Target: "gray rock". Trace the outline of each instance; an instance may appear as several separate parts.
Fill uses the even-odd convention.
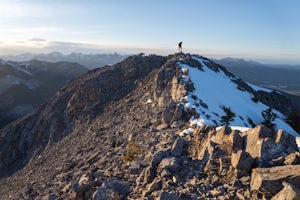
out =
[[[267,167],[267,165],[263,164],[273,159],[281,157],[284,153],[285,148],[284,146],[280,144],[275,142],[272,138],[267,138],[254,140],[258,138],[252,137],[253,140],[249,139],[252,136],[248,135],[246,151],[254,158],[258,158],[257,166],[262,167]],[[252,134],[255,135],[255,134],[256,133]]]
[[[236,153],[233,153],[231,157],[231,163],[233,167],[237,170],[237,178],[239,178],[243,176],[249,176],[254,160],[248,152],[241,150]]]
[[[145,197],[149,195],[153,192],[161,189],[163,184],[162,180],[160,178],[156,178],[154,181],[147,186],[147,190],[145,192],[144,190],[143,196]]]
[[[170,124],[173,118],[175,111],[177,107],[176,108],[176,103],[173,102],[169,104],[169,105],[164,111],[162,115],[162,118],[163,120],[166,124]]]
[[[169,192],[164,192],[160,193],[159,197],[156,199],[161,200],[179,200],[179,199],[176,195],[168,193]]]
[[[300,152],[296,152],[294,153],[293,153],[285,157],[285,159],[284,163],[287,165],[296,165],[300,164]]]
[[[300,165],[287,165],[285,166],[280,166],[268,168],[258,168],[252,169],[250,187],[252,191],[257,191],[263,194],[265,193],[273,195],[277,194],[279,191],[283,189],[282,182],[285,181],[298,187],[300,184]]]
[[[127,182],[118,180],[113,178],[113,179],[108,180],[110,181],[104,182],[104,183],[102,187],[106,189],[110,189],[116,192],[121,195],[125,195],[125,196],[129,194],[131,189],[130,188],[130,184]]]
[[[278,130],[276,136],[275,142],[290,148],[294,150],[294,152],[299,150],[298,149],[295,138],[293,135],[289,134],[286,132],[282,130]]]
[[[283,182],[282,184],[284,187],[281,191],[274,196],[271,200],[299,200],[300,198],[300,190],[294,186],[286,182]]]
[[[172,155],[175,156],[180,156],[182,153],[185,142],[185,141],[182,137],[178,136],[172,147],[171,152]]]
[[[184,109],[184,108],[183,104],[178,104],[180,105],[177,105],[176,109],[175,109],[173,117],[173,121],[177,121],[181,119]]]
[[[106,195],[106,189],[102,187],[101,187],[95,191],[93,195],[93,200],[107,200]]]
[[[157,168],[153,166],[151,166],[147,167],[144,171],[145,171],[144,174],[144,184],[147,184],[153,181],[156,176],[157,172]]]
[[[161,150],[157,152],[153,155],[150,166],[154,167],[155,168],[157,167],[163,158],[168,156],[169,152],[168,152],[164,150]]]
[[[107,197],[111,197],[109,199],[115,200],[119,200],[122,196],[123,198],[125,197],[129,194],[131,190],[130,186],[128,182],[118,180],[114,178],[103,183],[101,187],[96,190],[93,195],[93,200],[105,200],[109,198]]]
[[[178,172],[181,167],[181,165],[182,161],[178,158],[174,157],[167,157],[169,158],[164,158],[159,165],[157,170],[158,174],[160,174],[164,171],[165,172],[164,175],[169,177]]]

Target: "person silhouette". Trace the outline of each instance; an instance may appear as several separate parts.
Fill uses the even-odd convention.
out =
[[[182,42],[179,42],[178,47],[179,52],[182,52]]]

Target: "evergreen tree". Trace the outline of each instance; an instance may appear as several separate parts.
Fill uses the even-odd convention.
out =
[[[224,106],[222,108],[224,111],[226,115],[222,116],[221,117],[221,122],[227,126],[228,126],[230,122],[234,120],[235,116],[235,112],[234,114],[231,110],[229,106],[228,108]]]
[[[274,130],[276,125],[273,123],[275,119],[278,116],[274,113],[273,112],[271,107],[270,107],[266,110],[262,111],[262,115],[265,121],[262,122],[262,124],[271,129]]]

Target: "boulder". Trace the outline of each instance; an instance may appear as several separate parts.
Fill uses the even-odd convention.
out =
[[[146,191],[143,192],[143,196],[145,197],[149,195],[153,192],[161,189],[162,187],[162,180],[160,178],[156,178],[155,180],[154,178],[154,181],[148,185]]]
[[[143,183],[146,184],[147,184],[153,181],[153,180],[156,176],[157,172],[157,168],[153,166],[150,166],[148,167],[141,172],[141,175],[143,175],[144,179]]]
[[[172,175],[177,173],[181,167],[181,162],[183,161],[176,157],[167,157],[169,158],[164,158],[159,165],[157,170],[158,174],[163,174],[163,176],[171,177]]]
[[[86,192],[91,188],[102,185],[101,184],[101,181],[99,179],[93,180],[91,180],[88,174],[83,174],[77,182],[73,184],[73,190],[75,191],[77,199],[78,198],[83,197]]]
[[[185,96],[186,96],[186,92],[184,82],[180,81],[175,75],[172,80],[171,95],[173,100],[177,102],[180,102],[182,97]]]
[[[278,130],[276,136],[275,142],[285,146],[288,148],[290,148],[294,150],[294,151],[298,151],[298,148],[296,142],[295,136],[292,135],[282,130]]]
[[[295,152],[285,157],[285,159],[284,164],[289,165],[299,165],[300,163],[300,152]]]
[[[156,199],[161,200],[179,200],[179,199],[176,195],[168,193],[169,192],[161,192],[158,198]]]
[[[284,151],[286,147],[278,143],[277,143],[271,138],[270,137],[261,139],[248,135],[247,142],[246,151],[254,158],[258,158],[256,164],[257,166],[262,167],[267,167],[266,162],[267,164],[267,162],[285,155]]]
[[[152,159],[149,166],[143,170],[138,178],[139,182],[141,182],[141,179],[144,178],[143,184],[147,184],[151,183],[156,176],[157,172],[157,168],[158,166],[161,162],[163,158],[167,157],[170,153],[170,151],[166,150],[161,150],[157,152],[152,156]]]
[[[236,152],[243,149],[243,139],[239,131],[235,130],[231,130],[231,128],[226,126],[224,126],[213,135],[211,135],[211,141],[212,141],[220,145],[222,149],[230,154],[232,153],[230,152]]]
[[[174,103],[170,103],[172,104],[168,104],[170,105],[163,111],[162,116],[163,121],[167,124],[170,124],[173,118],[174,113],[176,109],[176,104]]]
[[[125,197],[129,194],[131,190],[130,186],[128,182],[123,181],[113,178],[103,183],[101,187],[96,190],[93,195],[93,200],[106,200],[108,196],[112,197],[110,199],[116,200],[121,199]]]
[[[173,119],[173,121],[177,121],[181,119],[184,109],[184,105],[182,104],[178,104],[174,112]]]
[[[274,196],[271,200],[300,200],[300,190],[294,186],[286,182],[283,182],[282,184],[284,187],[281,191]]]
[[[283,189],[282,182],[285,181],[290,183],[299,188],[300,184],[300,165],[287,165],[285,166],[280,166],[268,168],[256,168],[252,169],[250,186],[252,191],[257,191],[263,194],[269,194],[274,195],[278,193],[279,191]]]
[[[171,150],[171,154],[174,156],[180,156],[182,153],[185,142],[185,141],[182,137],[178,136],[178,137],[174,143]]]
[[[248,152],[241,150],[236,153],[233,153],[231,157],[231,163],[233,167],[237,170],[237,174],[238,178],[242,177],[243,176],[249,176],[254,160]]]

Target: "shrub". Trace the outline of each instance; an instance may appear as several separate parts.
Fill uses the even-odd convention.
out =
[[[187,69],[183,69],[183,75],[187,76],[189,74],[189,70]]]
[[[124,161],[127,162],[133,161],[136,157],[137,155],[141,154],[141,149],[139,145],[137,143],[133,142],[128,142],[127,147],[127,151],[124,157],[123,158]]]

